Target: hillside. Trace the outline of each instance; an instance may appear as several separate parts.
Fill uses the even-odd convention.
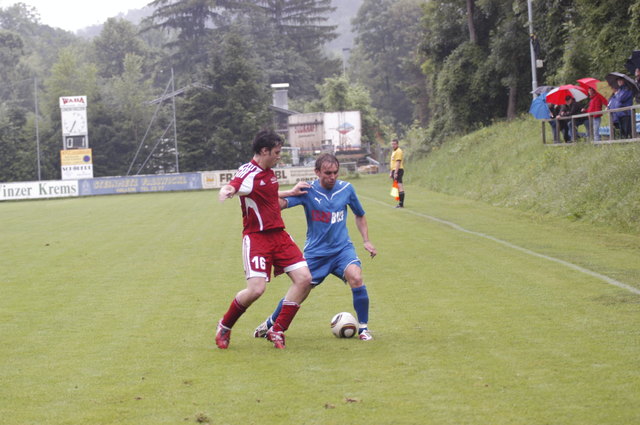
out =
[[[328,24],[337,26],[338,37],[327,44],[326,49],[333,53],[341,57],[343,48],[353,48],[353,43],[354,35],[351,31],[351,20],[356,17],[359,8],[364,0],[332,0],[332,4],[336,9],[329,17]],[[131,22],[137,25],[145,18],[153,14],[154,8],[148,6],[140,9],[131,9],[126,12],[119,13],[115,18],[121,18]],[[87,39],[91,39],[99,35],[102,30],[103,24],[89,26],[78,31],[76,35]]]
[[[603,225],[623,232],[640,233],[640,143],[597,146],[582,144],[571,146],[543,146],[540,136],[540,123],[527,116],[510,122],[498,123],[459,138],[449,140],[425,157],[411,162],[407,167],[407,182],[422,185],[432,190],[483,201],[493,205],[514,208],[538,214],[564,217],[573,221],[583,221]],[[407,140],[409,155],[418,146],[416,141]]]

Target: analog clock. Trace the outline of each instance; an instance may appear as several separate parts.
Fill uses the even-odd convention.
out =
[[[82,135],[87,134],[87,130],[86,111],[82,110],[77,110],[75,111],[64,111],[62,114],[62,126],[63,134],[68,135]]]

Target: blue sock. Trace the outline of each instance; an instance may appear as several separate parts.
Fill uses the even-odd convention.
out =
[[[267,325],[269,328],[272,327],[281,311],[284,298],[282,298],[279,302],[276,308],[272,314],[267,320]]]
[[[357,315],[359,323],[364,324],[368,324],[369,304],[369,299],[367,290],[365,285],[356,288],[352,288],[353,300],[353,305]]]

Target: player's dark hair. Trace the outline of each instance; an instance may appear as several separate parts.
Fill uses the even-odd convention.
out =
[[[272,130],[262,130],[256,134],[252,143],[252,149],[255,154],[260,154],[262,148],[266,148],[270,151],[277,146],[282,146],[284,143],[282,137]]]
[[[338,168],[339,170],[340,165],[339,160],[332,154],[328,153],[324,153],[319,156],[316,161],[315,165],[315,169],[316,171],[320,171],[322,167],[323,164],[327,163],[331,164],[335,164]]]

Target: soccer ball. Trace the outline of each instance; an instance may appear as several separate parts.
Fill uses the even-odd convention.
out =
[[[357,334],[358,328],[358,322],[352,314],[348,312],[342,312],[337,314],[332,318],[331,323],[331,328],[334,335],[339,338],[350,338]]]

